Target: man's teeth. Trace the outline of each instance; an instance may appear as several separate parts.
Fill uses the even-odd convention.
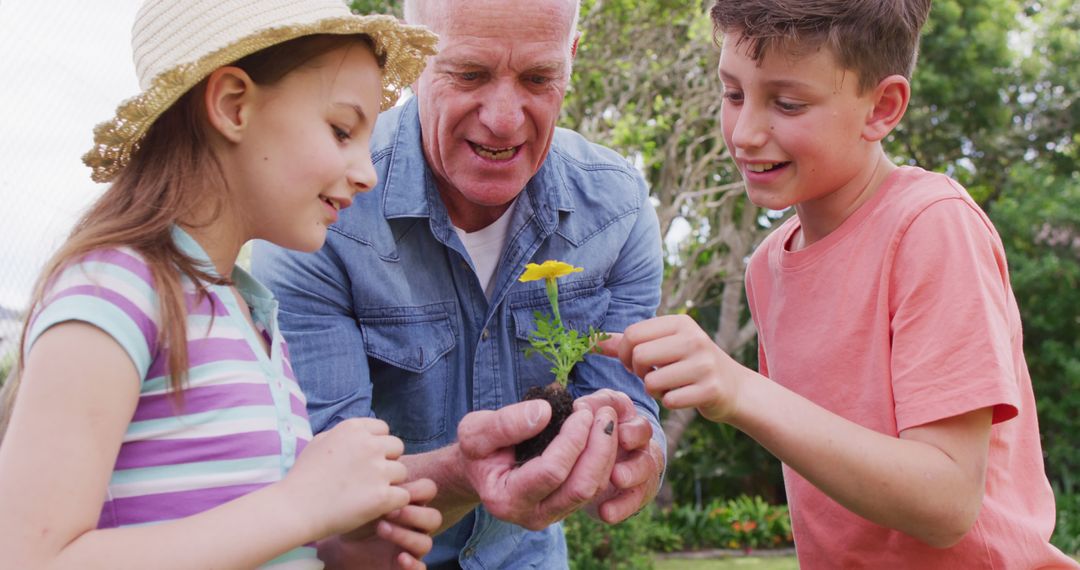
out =
[[[471,147],[482,157],[494,160],[506,160],[512,157],[517,147],[509,147],[497,149],[474,144]]]
[[[747,169],[751,172],[759,173],[769,171],[783,163],[764,163],[762,164],[746,164]]]

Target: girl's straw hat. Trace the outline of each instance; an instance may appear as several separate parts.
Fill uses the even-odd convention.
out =
[[[92,170],[92,179],[98,182],[110,182],[124,167],[153,122],[185,93],[216,69],[260,50],[298,37],[317,34],[366,34],[374,41],[376,53],[384,59],[382,110],[395,105],[401,88],[412,83],[423,69],[425,56],[434,55],[437,37],[424,27],[400,24],[393,16],[379,15],[360,16],[352,13],[342,0],[146,0],[138,11],[132,31],[133,58],[142,93],[120,104],[114,118],[97,126],[94,131],[94,146],[82,159]]]

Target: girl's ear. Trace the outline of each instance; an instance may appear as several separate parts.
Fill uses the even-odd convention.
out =
[[[238,67],[226,66],[213,71],[207,79],[204,100],[208,121],[212,127],[228,140],[235,143],[241,141],[248,125],[253,106],[254,96],[257,86],[246,72]]]
[[[885,138],[899,123],[906,111],[910,98],[910,85],[907,79],[900,75],[891,75],[881,80],[869,95],[873,104],[866,121],[863,132],[863,138],[871,142],[876,142]]]

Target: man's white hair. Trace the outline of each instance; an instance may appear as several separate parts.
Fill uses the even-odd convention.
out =
[[[446,0],[403,0],[403,12],[404,20],[410,24],[419,24],[430,25],[430,21],[423,15],[429,1],[433,1],[440,4]],[[580,0],[567,0],[573,5],[573,13],[572,24],[570,28],[570,39],[572,45],[577,36],[578,23],[580,14]]]

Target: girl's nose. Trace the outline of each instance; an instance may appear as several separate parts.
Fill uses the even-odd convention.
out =
[[[369,152],[365,151],[362,156],[349,167],[346,173],[346,179],[355,194],[369,191],[377,184],[377,176]]]

